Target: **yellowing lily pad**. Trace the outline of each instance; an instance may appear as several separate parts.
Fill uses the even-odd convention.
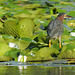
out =
[[[25,13],[22,13],[14,15],[14,17],[19,18],[28,18],[32,15],[30,14]]]
[[[32,36],[33,36],[34,23],[31,19],[21,19],[19,22],[19,26],[18,30],[19,28],[19,33],[20,37],[28,37],[28,38]]]
[[[36,8],[42,6],[39,4],[30,4],[23,6],[23,8]]]
[[[75,20],[70,20],[72,21],[68,21],[67,24],[69,27],[75,27]]]
[[[61,1],[60,4],[65,5],[72,5],[72,3],[71,2],[67,2]]]

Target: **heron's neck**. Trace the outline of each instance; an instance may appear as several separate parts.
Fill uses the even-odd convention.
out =
[[[63,25],[63,21],[64,17],[62,16],[58,17],[57,19],[61,21]]]

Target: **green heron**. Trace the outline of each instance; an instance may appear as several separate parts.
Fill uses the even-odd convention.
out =
[[[55,39],[59,38],[59,48],[61,48],[61,36],[63,32],[63,20],[65,16],[65,13],[61,13],[56,17],[57,18],[53,20],[48,24],[47,33],[48,37],[49,35],[49,47],[51,47],[51,39]]]

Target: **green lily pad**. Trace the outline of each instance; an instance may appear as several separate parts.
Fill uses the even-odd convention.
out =
[[[53,53],[58,54],[60,52],[56,49],[51,47],[52,48],[47,47],[43,47],[45,48],[42,48],[38,51],[37,52],[35,56],[34,55],[34,60],[46,60],[55,59],[50,55]]]
[[[22,7],[27,9],[30,8],[36,8],[42,6],[39,4],[29,4],[24,6]]]
[[[36,37],[34,36],[32,39],[28,38],[21,38],[17,40],[13,41],[19,46],[19,50],[20,48],[23,53],[23,50],[27,48],[31,42],[34,43],[36,43],[36,41],[32,40]]]
[[[3,17],[3,14],[0,13],[0,17]]]
[[[14,17],[19,18],[28,18],[32,15],[31,14],[25,13],[18,13],[20,14],[15,14]]]
[[[11,50],[9,47],[6,43],[0,42],[0,56],[4,55],[7,51]]]
[[[40,14],[41,11],[42,13],[42,9],[39,9],[35,10],[29,10],[30,13],[38,15]]]
[[[16,49],[11,49],[11,50],[6,52],[4,55],[8,56],[12,58],[17,59],[17,53],[21,52],[20,51]]]
[[[70,11],[67,15],[74,17],[75,17],[75,11]]]
[[[3,24],[4,23],[0,22],[0,28],[3,28]]]
[[[0,22],[0,33],[4,33],[3,28],[3,24],[4,23]]]
[[[75,26],[75,20],[70,20],[72,21],[68,21],[67,24],[70,28],[74,28]]]
[[[69,41],[70,36],[71,37],[69,32],[65,29],[62,35],[62,40],[67,41]]]
[[[66,10],[58,9],[56,10],[60,13],[64,12],[64,13],[68,12]]]
[[[15,19],[10,18],[6,20],[4,24],[4,28],[5,34],[14,36],[15,38],[16,36],[19,37],[17,26],[18,26],[17,23],[18,23],[16,19]]]
[[[0,42],[6,43],[4,39],[2,38],[2,34],[0,37]]]
[[[54,15],[45,15],[40,18],[45,19],[51,19],[51,16],[56,16],[54,17],[58,16],[56,15],[52,14]]]
[[[47,36],[46,32],[42,30],[42,32],[41,30],[38,36],[38,41],[41,42],[46,42],[46,36]]]
[[[33,36],[34,23],[31,19],[21,19],[19,22],[19,26],[18,30],[19,28],[19,33],[20,37],[28,37],[28,38],[32,36]]]
[[[3,56],[0,56],[0,61],[3,61],[1,62],[6,61],[11,61],[13,59],[10,57],[5,55],[1,55]]]
[[[71,2],[67,2],[61,1],[60,4],[63,5],[72,5],[72,3]]]
[[[61,0],[49,0],[52,1],[59,2]]]
[[[40,19],[36,18],[35,17],[34,21],[37,26],[40,22],[44,27],[47,26],[48,26],[48,22],[45,20]]]
[[[63,46],[62,50],[58,57],[60,58],[64,58],[68,59],[71,58],[75,58],[75,44],[74,43],[72,44],[68,44]]]

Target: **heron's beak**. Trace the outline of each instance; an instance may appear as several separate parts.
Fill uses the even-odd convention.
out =
[[[72,17],[66,14],[64,16],[65,20],[67,18],[72,18]]]

